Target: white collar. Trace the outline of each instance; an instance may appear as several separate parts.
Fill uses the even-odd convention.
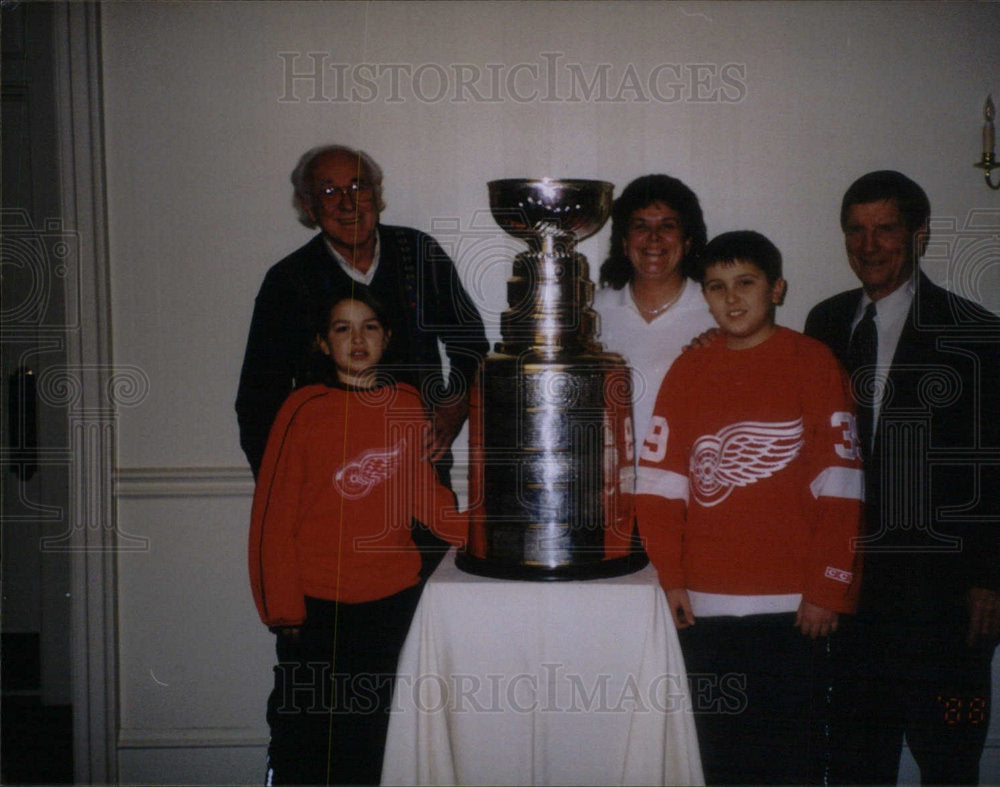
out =
[[[915,292],[916,270],[907,281],[888,295],[876,301],[876,314],[879,324],[902,323],[909,311]],[[862,297],[855,312],[854,325],[860,320],[869,304],[874,301],[862,290]]]
[[[696,302],[700,305],[702,302],[700,286],[690,278],[684,277],[680,290],[668,308],[653,317],[653,323],[661,317],[689,306],[693,292],[696,298]],[[624,306],[645,321],[645,317],[632,297],[631,279],[622,289],[618,291],[620,299],[620,305]]]

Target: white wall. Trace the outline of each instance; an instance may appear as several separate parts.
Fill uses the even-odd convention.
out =
[[[267,267],[310,238],[291,212],[288,174],[303,149],[331,140],[364,147],[386,171],[386,221],[430,230],[453,248],[464,279],[484,312],[493,339],[515,242],[502,238],[486,215],[486,181],[501,177],[578,177],[611,180],[619,189],[640,173],[665,172],[682,177],[702,199],[710,234],[746,226],[766,232],[784,252],[791,293],[778,319],[799,329],[811,304],[854,283],[844,259],[837,218],[840,196],[853,178],[874,168],[900,168],[925,186],[932,200],[943,252],[925,266],[931,277],[1000,310],[1000,270],[994,233],[966,228],[972,211],[1000,212],[1000,194],[987,190],[972,163],[979,158],[982,106],[988,91],[1000,98],[1000,5],[955,3],[491,3],[152,2],[103,4],[103,52],[115,362],[143,369],[149,379],[149,395],[118,418],[119,527],[148,541],[149,549],[119,557],[121,761],[124,782],[253,782],[261,779],[272,641],[256,619],[245,577],[245,544],[251,488],[240,450],[232,405],[254,296]],[[581,246],[595,271],[606,251],[607,229]],[[961,243],[992,238],[991,252],[973,258],[957,252]],[[990,749],[983,779],[1000,780],[1000,750]],[[291,79],[320,64],[323,77]]]

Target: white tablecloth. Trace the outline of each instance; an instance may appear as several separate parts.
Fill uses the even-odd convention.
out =
[[[576,785],[703,784],[703,777],[682,656],[673,624],[653,567],[620,578],[567,582],[504,581],[468,575],[455,567],[453,550],[427,583],[401,656],[382,779],[385,785]]]

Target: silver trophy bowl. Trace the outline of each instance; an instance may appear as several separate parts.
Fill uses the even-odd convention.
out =
[[[645,565],[632,514],[633,460],[630,453],[631,375],[621,356],[605,352],[596,340],[597,318],[591,307],[593,292],[586,259],[574,250],[577,242],[597,232],[610,214],[613,185],[602,181],[542,179],[492,181],[488,184],[492,216],[507,233],[527,241],[529,250],[516,256],[508,286],[508,309],[501,315],[501,340],[484,362],[472,391],[470,410],[470,537],[456,564],[470,573],[504,578],[538,580],[594,578],[628,573]]]
[[[513,236],[528,240],[529,244],[541,246],[546,238],[566,238],[575,243],[592,235],[600,229],[610,215],[613,185],[607,182],[583,180],[560,180],[545,178],[534,180],[512,179],[497,180],[488,183],[491,213],[500,227]]]

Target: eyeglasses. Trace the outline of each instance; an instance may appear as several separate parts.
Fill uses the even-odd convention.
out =
[[[346,196],[355,202],[365,202],[369,201],[373,198],[374,186],[370,183],[362,181],[360,182],[354,182],[346,186],[340,187],[331,185],[323,186],[319,189],[320,196],[325,199],[334,200],[339,200],[341,196]]]

